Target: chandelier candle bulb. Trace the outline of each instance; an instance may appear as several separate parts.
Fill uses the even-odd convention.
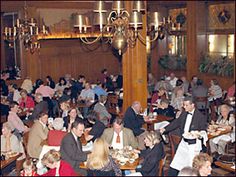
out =
[[[168,21],[166,22],[170,23],[171,22],[171,18],[172,17],[168,16]]]
[[[10,27],[8,32],[10,33],[8,33],[10,37],[11,33],[11,29]]]
[[[165,24],[165,17],[163,17],[163,24]]]
[[[175,27],[173,22],[172,25],[171,29],[174,30],[175,30]]]
[[[13,30],[13,35],[16,36],[16,27],[14,27]]]
[[[38,27],[36,27],[36,35],[38,35]]]
[[[5,31],[4,29],[5,33],[6,37],[8,33],[8,27],[5,27]]]
[[[45,34],[45,25],[43,25],[43,34]]]
[[[33,28],[34,27],[30,26],[30,35],[33,35]]]
[[[177,23],[177,30],[180,30],[180,23]]]
[[[17,28],[21,27],[20,26],[20,20],[18,18],[16,21]]]

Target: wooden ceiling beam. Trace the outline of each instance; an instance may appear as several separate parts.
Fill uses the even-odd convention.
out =
[[[78,8],[79,9],[93,9],[94,5],[94,2],[92,1],[53,1],[27,1],[26,4],[28,7],[45,8],[51,8],[74,9]],[[24,6],[24,1],[1,1],[1,12],[12,12],[22,10]],[[111,2],[109,2],[105,4],[107,4],[107,8],[111,8]]]

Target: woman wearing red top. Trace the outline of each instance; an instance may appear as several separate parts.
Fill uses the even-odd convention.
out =
[[[73,169],[70,164],[65,161],[61,160],[60,152],[56,151],[57,150],[52,149],[45,154],[42,159],[42,163],[47,166],[47,167],[51,169],[46,173],[40,176],[78,176]]]
[[[50,130],[48,134],[48,145],[51,146],[60,146],[61,142],[63,138],[67,133],[68,132],[62,131],[64,123],[64,120],[61,118],[55,118],[53,122],[53,126],[54,130]]]
[[[21,90],[20,94],[21,96],[20,101],[19,99],[19,104],[20,108],[24,109],[33,110],[35,106],[34,100],[32,99],[33,98],[27,95],[27,91],[25,90]]]

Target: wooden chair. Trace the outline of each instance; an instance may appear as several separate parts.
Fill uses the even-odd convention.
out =
[[[229,141],[226,145],[225,149],[225,153],[228,154],[235,154],[235,142],[233,142]]]
[[[107,99],[107,108],[109,113],[112,114],[117,115],[116,108],[117,106],[118,108],[118,95],[112,94],[108,94]]]
[[[177,147],[181,140],[181,137],[178,136],[173,134],[169,134],[169,139],[171,147],[171,156],[173,160]]]
[[[27,146],[29,137],[29,132],[27,132],[23,134],[23,146],[25,151],[26,157],[29,157],[27,150]]]
[[[159,163],[159,171],[157,175],[158,176],[164,176],[164,172],[163,168],[166,160],[166,156],[160,160]]]

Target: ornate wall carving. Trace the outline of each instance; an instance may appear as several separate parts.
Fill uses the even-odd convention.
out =
[[[209,5],[208,7],[208,11],[209,15],[208,16],[208,28],[209,30],[224,29],[234,29],[235,27],[235,4],[233,3],[229,3],[227,4],[223,4]],[[218,16],[221,14],[221,17]],[[229,14],[226,14],[227,13]]]
[[[170,9],[169,12],[169,16],[173,17],[172,18],[172,21],[173,19],[175,23],[176,21],[176,19],[178,16],[179,15],[182,13],[186,18],[186,20],[184,24],[183,24],[181,28],[184,30],[186,30],[187,22],[187,8],[179,8],[177,9]]]

